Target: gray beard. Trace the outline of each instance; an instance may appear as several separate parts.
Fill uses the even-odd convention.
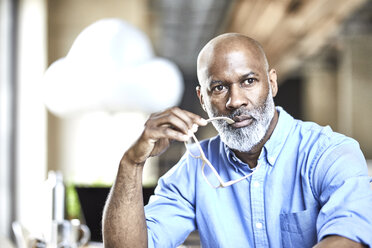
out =
[[[252,110],[248,110],[241,108],[235,110],[229,115],[226,117],[232,118],[239,115],[250,115],[253,119],[252,123],[246,127],[238,128],[234,128],[225,121],[221,120],[213,121],[213,124],[220,136],[222,141],[231,149],[236,150],[242,152],[248,152],[254,147],[262,141],[269,127],[271,121],[274,115],[275,106],[274,103],[271,90],[270,90],[266,99],[264,103],[257,107]],[[206,110],[209,117],[221,116],[208,104],[206,104]]]

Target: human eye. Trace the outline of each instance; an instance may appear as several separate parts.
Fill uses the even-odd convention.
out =
[[[228,88],[224,85],[222,84],[217,84],[211,88],[211,91],[214,93],[218,93],[222,92]]]
[[[249,86],[253,84],[258,81],[256,78],[250,77],[251,78],[247,78],[243,80],[242,85],[245,86]]]

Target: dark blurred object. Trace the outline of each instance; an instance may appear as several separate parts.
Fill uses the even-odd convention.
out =
[[[45,241],[41,239],[36,238],[36,239],[30,241],[30,243],[29,247],[34,248],[47,248],[47,245]]]
[[[76,186],[76,189],[80,203],[81,207],[82,214],[86,224],[89,228],[91,232],[91,241],[102,242],[102,219],[103,209],[108,195],[111,187],[88,187]],[[155,187],[143,188],[144,205],[146,205],[150,197],[154,192]]]
[[[276,105],[282,107],[290,114],[295,118],[299,119],[303,118],[302,112],[302,108],[303,108],[301,99],[302,95],[303,79],[301,76],[296,76],[287,79],[280,84],[279,85],[279,89],[277,94],[274,100]]]

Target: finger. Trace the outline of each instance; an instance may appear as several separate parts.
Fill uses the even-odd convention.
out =
[[[170,126],[174,129],[178,130],[184,133],[185,135],[191,129],[192,129],[194,123],[193,121],[186,112],[186,111],[180,109],[176,107],[173,107],[161,113],[156,114],[151,116],[148,125],[155,126],[162,126],[166,125]]]
[[[208,122],[204,119],[198,115],[188,111],[187,111],[176,107],[171,109],[172,112],[183,120],[187,123],[189,129],[191,129],[193,128],[193,124],[195,124],[199,126],[204,126],[208,124]]]
[[[164,128],[170,128],[178,131],[186,135],[189,129],[189,128],[186,122],[182,119],[176,115],[172,113],[165,113],[163,114],[158,116],[154,118],[145,125],[149,127],[149,128],[154,129],[166,127]]]
[[[188,111],[185,111],[185,112],[192,121],[193,123],[198,125],[199,126],[206,126],[208,124],[207,120],[198,115]]]
[[[159,127],[151,130],[147,130],[148,134],[148,136],[154,143],[161,139],[175,140],[180,141],[187,141],[189,137],[188,136],[188,135],[172,128],[172,127],[164,125],[164,126]]]
[[[174,108],[169,109],[170,113],[174,116],[176,116],[181,120],[184,122],[187,127],[187,129],[186,131],[192,128],[193,122],[192,120],[187,113],[188,112],[177,107],[172,107]]]
[[[149,119],[146,123],[147,128],[155,129],[162,126],[169,127],[189,136],[197,131],[199,125],[203,126],[207,124],[207,121],[197,115],[185,110],[183,110],[177,107],[174,107],[162,112],[151,115]]]
[[[166,118],[167,120],[167,124],[171,125],[169,127],[175,130],[182,132],[183,134],[187,134],[190,129],[192,128],[192,124],[191,123],[191,128],[188,122],[188,120],[185,120],[176,115],[172,115],[174,114],[170,115]]]

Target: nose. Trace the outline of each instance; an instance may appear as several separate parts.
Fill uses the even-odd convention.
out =
[[[237,85],[231,85],[229,93],[229,98],[226,104],[226,108],[229,109],[237,109],[243,106],[246,106],[248,102],[248,100],[245,94],[244,95],[244,90],[242,89]]]

